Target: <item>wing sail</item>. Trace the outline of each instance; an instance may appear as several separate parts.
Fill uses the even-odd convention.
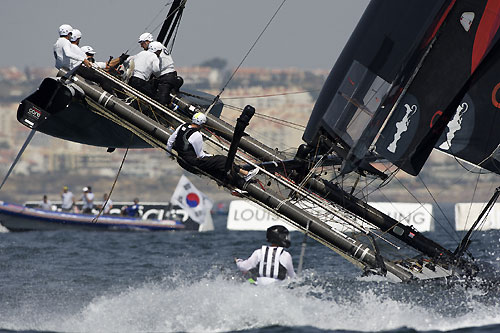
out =
[[[418,174],[449,122],[453,117],[461,100],[474,78],[474,74],[490,51],[494,42],[498,37],[498,24],[492,23],[487,30],[481,28],[484,21],[497,22],[500,16],[500,6],[490,6],[498,1],[457,1],[454,5],[436,36],[436,40],[421,67],[388,121],[376,143],[376,152],[400,167],[405,171],[413,175]],[[464,25],[464,17],[469,17],[468,23]]]

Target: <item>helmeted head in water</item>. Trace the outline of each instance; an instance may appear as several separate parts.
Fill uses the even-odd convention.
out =
[[[275,225],[268,228],[267,231],[266,235],[267,241],[278,246],[286,248],[290,247],[291,243],[288,230],[286,227],[279,225]]]

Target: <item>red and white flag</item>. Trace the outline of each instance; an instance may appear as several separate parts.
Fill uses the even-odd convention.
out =
[[[211,221],[210,211],[213,205],[212,201],[207,197],[192,184],[186,176],[182,175],[174,192],[171,199],[172,204],[178,205],[187,212],[190,218],[201,225],[207,221]]]

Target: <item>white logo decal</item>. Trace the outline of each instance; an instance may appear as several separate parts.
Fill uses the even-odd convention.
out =
[[[38,110],[34,108],[29,108],[28,113],[30,115],[37,119],[39,119],[41,115],[41,112]]]
[[[451,143],[451,142],[455,136],[455,133],[461,129],[461,125],[463,118],[463,116],[468,109],[469,108],[468,104],[464,102],[460,105],[458,107],[453,119],[447,125],[449,130],[446,136],[446,141],[445,141],[438,147],[441,149],[446,150],[450,149]]]
[[[395,153],[397,147],[397,143],[401,137],[402,134],[408,130],[408,126],[410,122],[410,118],[417,110],[417,106],[415,105],[410,106],[409,104],[405,104],[406,109],[406,113],[402,120],[401,121],[396,123],[397,132],[395,133],[393,142],[387,147],[387,150],[393,153]]]
[[[475,15],[473,12],[465,12],[461,15],[460,22],[461,24],[465,30],[466,31],[468,32],[469,31],[474,19]]]

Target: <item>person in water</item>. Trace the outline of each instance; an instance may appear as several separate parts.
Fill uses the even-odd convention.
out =
[[[207,120],[207,116],[200,111],[192,116],[191,124],[186,123],[179,126],[171,136],[168,141],[166,150],[170,154],[172,149],[175,149],[181,159],[178,160],[179,165],[188,171],[194,173],[198,173],[195,167],[206,172],[219,179],[225,179],[225,166],[227,157],[222,155],[210,155],[204,152],[203,145],[203,139],[200,131]],[[243,169],[238,166],[233,164],[233,170],[237,173],[239,173],[247,182],[258,173],[258,168],[248,171]]]
[[[250,272],[257,276],[256,284],[264,285],[283,280],[286,278],[293,278],[295,275],[291,254],[284,249],[291,245],[288,229],[283,226],[275,225],[268,228],[266,235],[267,241],[272,245],[264,245],[260,248],[254,251],[250,257],[246,260],[234,258],[238,269],[244,273]]]

